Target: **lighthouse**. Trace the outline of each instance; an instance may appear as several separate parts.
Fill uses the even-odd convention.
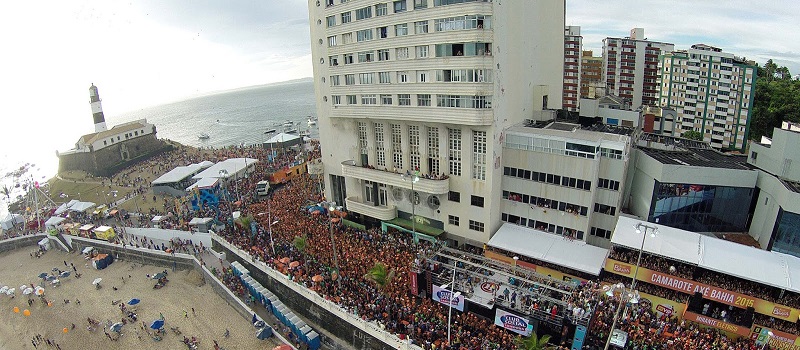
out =
[[[95,128],[95,132],[99,133],[107,130],[101,103],[97,87],[92,84],[89,90],[90,94],[90,101],[91,109],[93,116]]]

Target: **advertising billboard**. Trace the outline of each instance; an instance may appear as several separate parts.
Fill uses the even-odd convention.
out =
[[[533,326],[528,319],[524,318],[512,313],[510,313],[500,309],[496,309],[495,325],[502,327],[516,333],[520,334],[524,336],[529,336],[533,330]]]
[[[440,288],[439,286],[433,285],[432,294],[432,299],[445,305],[448,306],[452,304],[453,308],[463,312],[464,310],[464,296],[460,295],[456,297],[451,300],[452,292],[448,290]]]

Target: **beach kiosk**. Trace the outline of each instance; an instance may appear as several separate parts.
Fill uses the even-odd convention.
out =
[[[190,220],[189,225],[192,229],[192,231],[207,233],[213,224],[213,218],[197,218],[197,217]]]
[[[160,228],[161,221],[162,221],[167,217],[159,215],[158,216],[154,216],[151,222],[154,228]]]
[[[95,236],[99,239],[103,239],[104,240],[109,241],[113,240],[116,236],[116,234],[113,228],[108,226],[100,226],[96,228],[95,227],[94,232]]]
[[[89,238],[91,233],[95,226],[91,224],[85,224],[79,228],[79,236]]]

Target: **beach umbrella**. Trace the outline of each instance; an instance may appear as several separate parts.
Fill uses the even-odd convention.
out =
[[[320,282],[324,280],[324,277],[320,275],[316,275],[312,277],[312,281],[315,282]]]
[[[272,336],[272,329],[268,327],[265,327],[258,329],[256,334],[257,338],[257,339],[262,340],[266,339]]]
[[[41,296],[44,295],[45,290],[42,288],[37,286],[37,288],[35,289],[35,293],[37,296]]]
[[[31,312],[27,309],[26,308],[23,312],[23,315],[26,316],[30,316]]]
[[[159,329],[163,328],[164,324],[164,321],[160,319],[153,321],[150,326],[151,329]]]
[[[45,279],[49,274],[45,272],[41,273],[37,276],[40,277],[38,278]]]
[[[69,276],[70,276],[71,273],[69,271],[65,271],[60,274],[61,279],[62,278],[65,278]]]
[[[165,275],[162,271],[162,273],[159,273],[153,276],[153,279],[160,279],[166,277],[166,273]]]
[[[59,279],[55,279],[51,282],[55,287],[55,285],[59,285],[60,284],[60,280]]]
[[[2,286],[4,287],[0,288],[0,294],[5,293],[9,290],[9,287],[7,286]]]
[[[140,299],[134,298],[133,298],[127,302],[128,305],[133,306],[138,305],[140,303]]]
[[[119,322],[116,322],[118,323],[114,323],[111,327],[110,330],[115,332],[120,333],[122,328],[123,324]]]
[[[32,294],[34,290],[31,288],[27,288],[22,291],[22,294],[27,296],[28,295]]]
[[[58,278],[57,277],[57,276],[50,275],[45,279],[48,281],[52,281]]]
[[[11,288],[5,293],[9,296],[13,296],[15,293],[16,289],[15,288]]]
[[[20,309],[18,307],[14,307],[13,310],[14,313],[19,313]]]
[[[99,285],[102,280],[102,278],[97,278],[91,283],[94,285]]]

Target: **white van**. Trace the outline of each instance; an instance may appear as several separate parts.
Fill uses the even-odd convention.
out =
[[[270,185],[268,181],[264,180],[259,182],[258,182],[256,186],[256,191],[257,195],[261,196],[265,196],[268,195],[270,189]]]

